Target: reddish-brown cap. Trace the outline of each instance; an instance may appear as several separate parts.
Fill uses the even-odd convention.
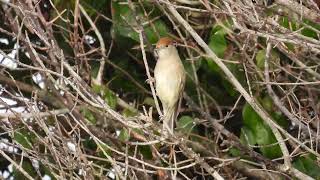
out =
[[[174,44],[175,41],[171,38],[167,37],[162,37],[164,38],[160,38],[156,45],[156,48],[164,47],[165,46]]]

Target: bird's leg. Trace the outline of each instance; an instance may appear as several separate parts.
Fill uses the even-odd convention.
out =
[[[174,149],[174,145],[170,145],[169,149],[170,148],[169,158],[168,156],[169,160],[170,163],[174,157],[175,153],[174,155],[175,152]]]
[[[169,136],[173,136],[174,134],[172,130],[165,121],[164,123],[163,121],[162,135],[163,137],[168,138]]]
[[[160,117],[160,123],[162,120],[163,126],[163,127],[161,131],[161,136],[165,138],[167,138],[169,134],[169,128],[167,124],[166,122],[165,124],[165,115],[160,115],[159,119]]]
[[[163,123],[164,119],[164,114],[160,114],[162,115],[159,115],[160,123],[162,121]]]

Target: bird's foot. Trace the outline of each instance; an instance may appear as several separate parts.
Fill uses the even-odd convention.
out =
[[[151,77],[147,79],[146,82],[146,83],[150,84],[155,82],[155,78]]]
[[[167,139],[170,135],[170,133],[167,128],[163,127],[161,131],[161,137],[164,137],[162,138]]]
[[[164,122],[162,123],[164,123],[163,126],[162,131],[162,133],[167,139],[169,136],[173,136],[174,134],[170,127]]]
[[[160,122],[163,122],[164,120],[164,115],[162,113],[160,116],[159,114],[159,118]]]

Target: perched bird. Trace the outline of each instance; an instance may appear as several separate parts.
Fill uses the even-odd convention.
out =
[[[169,133],[173,134],[174,124],[178,114],[178,110],[179,102],[183,92],[186,78],[186,73],[183,65],[180,58],[177,50],[172,39],[168,37],[164,37],[159,40],[156,45],[156,54],[158,55],[158,59],[154,70],[154,74],[156,86],[156,91],[157,95],[161,101],[163,109],[163,130],[167,130]]]

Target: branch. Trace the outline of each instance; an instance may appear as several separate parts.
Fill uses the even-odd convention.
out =
[[[287,132],[280,127],[280,126],[273,121],[269,115],[265,112],[261,106],[255,99],[255,98],[250,96],[249,94],[235,77],[232,73],[222,61],[215,54],[208,46],[203,40],[192,28],[188,23],[176,10],[173,6],[169,5],[168,4],[168,8],[173,15],[185,28],[191,35],[195,40],[205,51],[210,58],[219,66],[221,70],[225,73],[226,77],[233,85],[242,95],[251,106],[260,116],[271,128],[279,144],[283,154],[284,154],[284,161],[285,161],[284,165],[284,169],[288,170],[291,166],[289,152],[280,133],[278,129],[279,129],[285,132]]]
[[[320,22],[320,18],[319,13],[316,12],[310,9],[309,9],[301,4],[294,1],[288,0],[275,0],[275,3],[282,5],[286,7],[296,13],[302,16],[302,18],[306,18],[307,19],[315,22],[318,23]]]

